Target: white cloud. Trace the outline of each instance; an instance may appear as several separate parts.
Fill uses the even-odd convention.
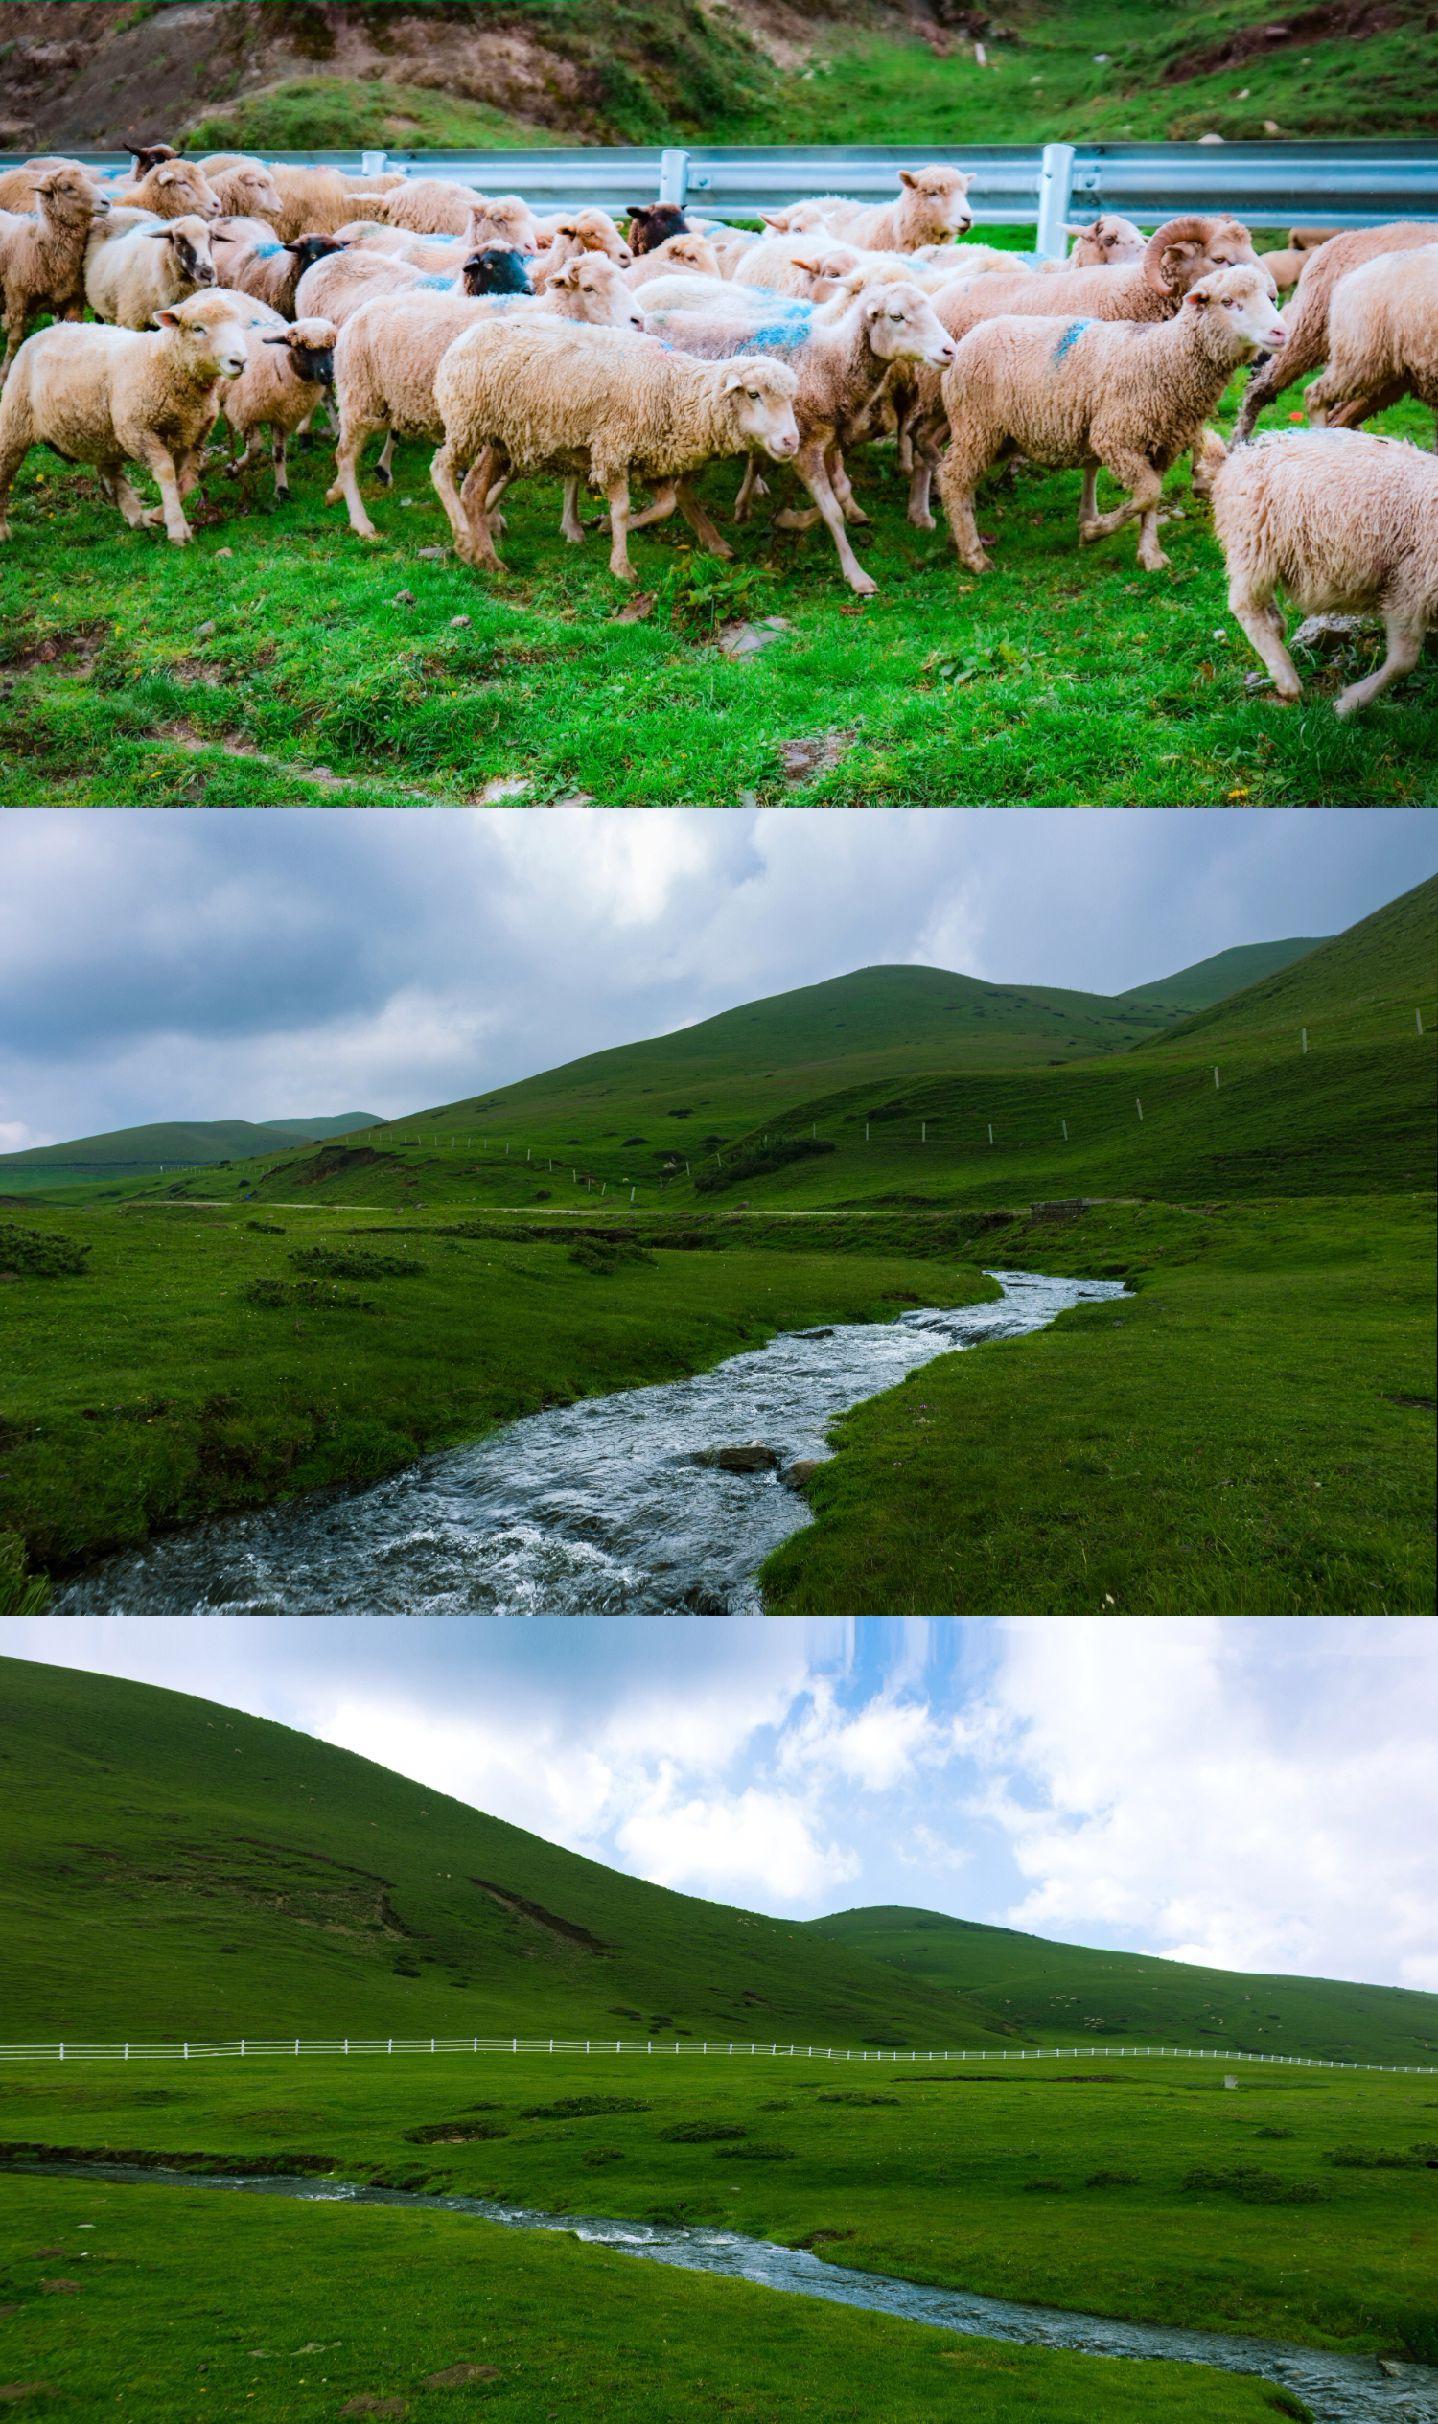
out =
[[[615,1844],[638,1873],[662,1885],[727,1897],[749,1894],[790,1903],[805,1902],[860,1873],[854,1852],[820,1836],[812,1811],[796,1796],[751,1786],[731,1794],[686,1794],[667,1773],[615,1831]]]
[[[986,1782],[972,1806],[1000,1827],[1029,1890],[1007,1912],[1009,1924],[1074,1940],[1117,1936],[1179,1959],[1231,1967],[1422,1983],[1434,1975],[1438,1824],[1438,1629],[1376,1620],[1288,1627],[1284,1620],[1071,1620],[1008,1623],[997,1668],[982,1702],[957,1728]]]

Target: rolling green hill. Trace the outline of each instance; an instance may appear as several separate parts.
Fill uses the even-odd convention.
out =
[[[1008,2024],[1042,2043],[1069,2044],[1088,2038],[1253,2052],[1304,2053],[1342,2061],[1432,2062],[1438,2054],[1438,1995],[1315,1978],[1250,1975],[1113,1950],[1098,1951],[921,1909],[867,1906],[810,1922],[813,1932],[847,1949],[888,1963],[908,1978],[948,1987],[965,2000],[1001,2014]]]
[[[311,1119],[291,1118],[254,1122],[239,1120],[153,1122],[0,1156],[0,1194],[81,1181],[143,1177],[170,1170],[248,1159],[287,1149],[297,1142],[313,1143],[356,1133],[379,1124],[373,1114],[351,1113]]]
[[[608,1869],[333,1746],[207,1700],[66,1668],[0,1661],[6,2034],[10,2037],[440,2033],[756,2037],[802,2033],[833,2043],[973,2047],[1122,2038],[1379,2061],[1430,2059],[1438,2048],[1438,1998],[1391,1989],[1213,1972],[1144,1957],[1085,1950],[914,1910],[856,1910],[804,1925],[682,1896]]]
[[[339,1749],[208,1701],[106,1677],[8,1659],[0,1664],[0,1886],[6,1959],[4,2032],[11,2038],[467,2032],[739,2037],[813,2030],[832,2042],[998,2044],[1010,2033],[942,1988],[904,1981],[864,1954],[819,1954],[806,1927],[686,1897],[611,1871]]]
[[[1316,949],[1323,938],[1308,937],[1242,945],[1209,957],[1170,976],[1129,989],[1115,998],[1121,1002],[1186,1014],[1225,999]]]

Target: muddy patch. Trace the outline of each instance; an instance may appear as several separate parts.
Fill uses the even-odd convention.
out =
[[[46,635],[9,649],[0,659],[0,678],[44,670],[66,679],[87,679],[110,636],[109,622],[97,621]]]
[[[1178,57],[1164,71],[1163,82],[1172,84],[1222,72],[1317,41],[1360,39],[1390,31],[1406,22],[1416,25],[1414,12],[1400,0],[1323,0],[1323,4],[1239,29],[1221,41]]]

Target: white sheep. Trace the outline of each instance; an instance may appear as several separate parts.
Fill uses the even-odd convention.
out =
[[[247,217],[262,220],[274,228],[284,214],[284,201],[268,166],[258,158],[244,157],[231,166],[209,174],[208,180],[219,203],[221,217]]]
[[[533,281],[536,292],[571,259],[583,252],[600,252],[625,269],[633,264],[634,254],[610,215],[596,206],[567,214],[556,223],[552,234],[539,252],[532,266]]]
[[[258,459],[265,431],[269,430],[276,500],[289,498],[288,440],[310,420],[332,386],[337,332],[332,322],[314,317],[293,323],[243,291],[217,289],[216,299],[229,300],[246,330],[247,363],[238,378],[221,384],[220,415],[244,446],[231,468],[242,477]]]
[[[263,221],[230,219],[215,223],[211,230],[211,245],[219,285],[242,292],[262,302],[288,320],[293,318],[297,285],[307,269],[344,248],[336,237],[313,235],[281,242]]]
[[[500,242],[526,252],[538,252],[540,244],[539,232],[529,205],[518,195],[489,197],[469,186],[438,178],[411,179],[375,200],[372,216],[415,233],[469,238],[472,242]],[[476,234],[476,213],[481,224]]]
[[[1343,425],[1367,418],[1410,393],[1438,413],[1438,243],[1377,258],[1351,271],[1336,288],[1329,308],[1327,368],[1307,391],[1306,402],[1311,424],[1321,428],[1340,406]]]
[[[400,259],[348,247],[314,263],[300,278],[295,289],[296,315],[325,317],[340,325],[362,304],[380,295],[412,292],[451,293],[459,292],[459,279],[425,272]]]
[[[1280,291],[1291,290],[1297,283],[1311,255],[1340,232],[1337,228],[1295,227],[1290,229],[1287,246],[1266,253],[1262,256],[1264,265],[1273,277]]]
[[[5,509],[16,472],[31,446],[45,442],[68,460],[93,465],[131,528],[163,521],[172,544],[184,544],[194,536],[182,502],[198,477],[200,449],[217,416],[219,382],[239,375],[247,364],[245,329],[232,303],[205,293],[162,313],[158,330],[142,332],[65,322],[45,328],[21,345],[0,403],[0,539],[10,536]],[[148,468],[161,490],[161,508],[147,510],[127,475],[132,463]]]
[[[117,210],[137,210],[164,219],[195,216],[209,222],[223,215],[221,203],[199,163],[176,157],[159,161],[113,197]]]
[[[1041,264],[1045,270],[1126,264],[1141,261],[1148,243],[1141,229],[1132,221],[1117,214],[1103,213],[1086,225],[1071,225],[1064,230],[1073,240],[1066,261]]]
[[[368,439],[382,429],[389,433],[379,472],[386,481],[395,436],[442,438],[445,426],[436,401],[434,376],[449,347],[467,328],[497,314],[540,313],[581,324],[641,330],[642,318],[615,265],[602,255],[582,255],[570,262],[540,297],[461,293],[447,297],[430,294],[379,298],[351,314],[341,332],[335,356],[335,398],[339,419],[335,479],[325,502],[347,504],[351,529],[369,541],[379,535],[365,508],[359,486],[359,461]],[[565,533],[570,536],[575,500],[566,497]]]
[[[85,264],[85,298],[98,319],[135,331],[152,327],[156,313],[218,282],[208,227],[198,216],[158,222],[149,216],[114,233],[103,223],[92,238]]]
[[[32,320],[46,311],[58,318],[78,317],[84,305],[84,260],[92,229],[108,215],[110,205],[84,168],[61,166],[51,170],[37,169],[29,186],[33,210],[21,214],[0,209],[0,293],[3,297],[5,351],[0,363],[0,387]]]
[[[811,306],[753,289],[721,288],[721,304],[679,309],[654,300],[686,281],[658,281],[645,292],[646,322],[655,332],[696,355],[709,358],[763,349],[789,362],[798,375],[797,410],[803,440],[794,466],[835,544],[844,576],[858,595],[873,594],[877,586],[855,556],[845,524],[867,520],[853,497],[843,459],[844,447],[877,434],[876,409],[894,374],[923,366],[937,373],[953,359],[953,345],[917,285],[879,284],[825,306]],[[743,513],[753,486],[747,478],[736,511]],[[790,517],[790,526],[806,527],[806,516]]]
[[[851,242],[866,249],[912,252],[928,244],[945,242],[962,234],[973,222],[966,196],[976,177],[942,164],[919,169],[899,171],[900,194],[894,202],[867,206],[841,196],[820,197],[811,207],[822,216],[808,224],[825,224]],[[790,213],[787,232],[803,232],[797,219]]]
[[[1094,540],[1139,519],[1138,562],[1149,571],[1168,565],[1157,536],[1163,472],[1197,441],[1238,365],[1284,339],[1275,304],[1259,271],[1243,267],[1216,273],[1193,286],[1175,318],[1152,325],[1015,315],[984,322],[961,341],[941,384],[951,440],[938,472],[940,493],[959,558],[975,574],[989,568],[975,519],[974,491],[985,470],[1009,452],[1048,466],[1084,467],[1079,538]],[[1095,506],[1098,467],[1106,468],[1128,493],[1122,505],[1101,516]]]
[[[1338,288],[1349,273],[1375,257],[1427,246],[1438,240],[1438,221],[1401,221],[1346,231],[1313,250],[1302,269],[1296,288],[1284,312],[1288,343],[1281,354],[1255,371],[1248,384],[1234,432],[1236,441],[1248,439],[1264,407],[1298,379],[1317,369],[1327,360],[1329,311]]]
[[[1334,706],[1346,721],[1417,664],[1426,634],[1438,618],[1438,460],[1422,449],[1362,430],[1272,431],[1233,449],[1214,486],[1214,522],[1228,570],[1230,608],[1272,676],[1278,699],[1292,703],[1302,695],[1302,683],[1287,649],[1285,620],[1274,601],[1279,590],[1304,614],[1371,611],[1383,619],[1387,646],[1378,670],[1344,689]]]
[[[273,221],[274,233],[283,241],[295,240],[307,234],[331,234],[343,221],[354,218],[362,197],[358,180],[347,179],[337,170],[324,166],[303,166],[274,162],[266,164],[269,178],[280,199],[280,213]],[[228,153],[205,156],[197,165],[208,176],[222,176],[251,164],[251,155]]]
[[[709,239],[693,231],[686,231],[665,240],[633,261],[622,274],[631,290],[638,290],[658,279],[673,274],[691,274],[717,280],[722,277],[719,257]]]
[[[61,171],[77,172],[98,184],[102,175],[78,159],[67,155],[34,155],[21,164],[0,171],[0,211],[24,215],[33,213],[36,184]]]
[[[691,480],[711,460],[757,448],[780,461],[796,456],[801,442],[793,405],[798,383],[791,369],[754,357],[703,363],[627,330],[568,327],[532,314],[494,318],[460,336],[441,360],[434,386],[446,436],[431,469],[462,559],[498,571],[488,507],[496,481],[535,470],[583,476],[607,498],[612,534],[610,569],[627,582],[638,578],[628,556],[631,479],[646,481],[661,491],[639,523],[661,519],[676,503],[703,546],[722,556],[730,551],[697,498]]]

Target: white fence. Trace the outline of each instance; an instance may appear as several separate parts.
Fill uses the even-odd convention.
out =
[[[241,2038],[227,2041],[99,2042],[74,2040],[0,2046],[0,2062],[35,2062],[341,2058],[406,2055],[554,2055],[792,2059],[897,2066],[1121,2058],[1205,2061],[1438,2077],[1438,2066],[1362,2063],[1319,2057],[1146,2045],[1095,2045],[1009,2049],[839,2049],[798,2042],[725,2041],[529,2038],[513,2037]]]

